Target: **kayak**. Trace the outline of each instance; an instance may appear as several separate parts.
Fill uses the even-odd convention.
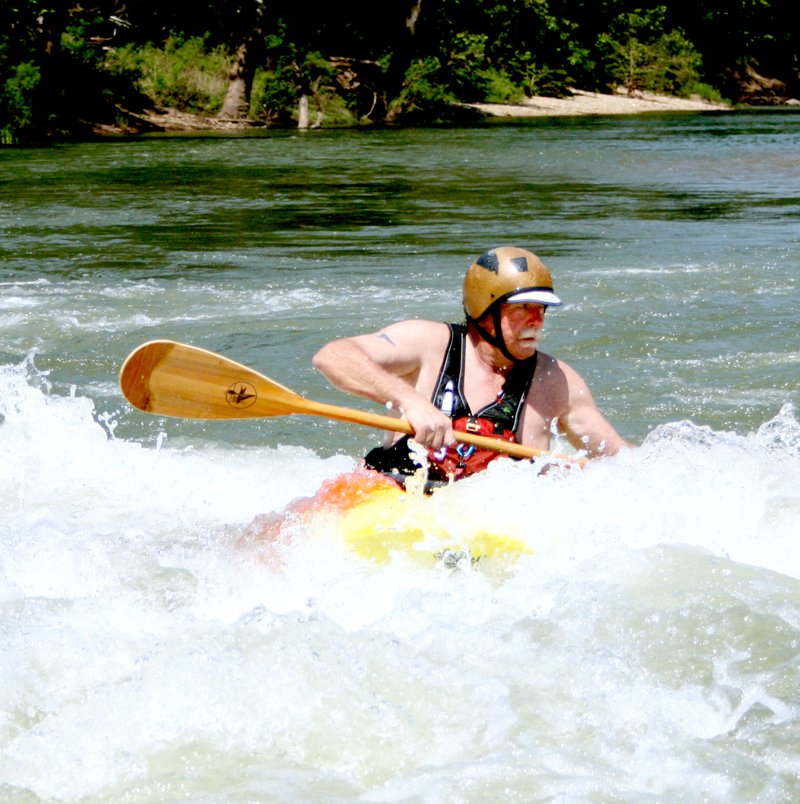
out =
[[[406,484],[405,489],[392,479],[373,471],[361,469],[339,475],[325,481],[314,496],[295,501],[280,514],[259,518],[250,529],[250,538],[275,540],[280,537],[287,524],[295,534],[299,523],[305,531],[315,530],[317,524],[341,540],[346,549],[363,559],[382,564],[399,557],[455,566],[464,559],[470,562],[493,558],[515,559],[531,550],[519,534],[502,532],[492,526],[490,512],[486,511],[486,521],[476,521],[473,513],[466,522],[460,514],[458,488],[462,482],[424,494],[422,481],[417,488],[413,477]]]

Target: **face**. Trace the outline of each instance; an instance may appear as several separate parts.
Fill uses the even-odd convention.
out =
[[[545,306],[532,303],[502,304],[500,311],[500,320],[504,340],[510,353],[519,359],[524,359],[533,355],[541,337],[544,322]]]

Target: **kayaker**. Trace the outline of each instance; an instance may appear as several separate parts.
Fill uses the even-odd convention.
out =
[[[536,449],[548,449],[554,432],[562,433],[574,447],[593,457],[613,455],[628,444],[598,410],[587,384],[570,365],[538,350],[547,308],[563,304],[554,291],[550,271],[534,253],[517,247],[500,247],[485,252],[468,268],[463,287],[464,323],[450,324],[424,320],[406,320],[391,324],[376,332],[335,340],[322,347],[313,358],[313,364],[338,388],[385,405],[395,415],[404,416],[414,430],[413,440],[427,449],[429,479],[438,480],[459,479],[482,469],[500,453],[456,443],[454,429],[513,440]],[[388,474],[404,476],[417,472],[421,461],[408,436],[396,437],[366,455],[366,466]]]

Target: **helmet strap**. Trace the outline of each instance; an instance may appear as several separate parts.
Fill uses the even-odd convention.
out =
[[[503,337],[500,318],[500,300],[497,300],[484,315],[481,320],[486,317],[487,312],[491,314],[494,327],[494,336],[476,319],[467,316],[467,321],[474,326],[483,339],[499,350],[507,359],[515,363],[520,361],[519,359],[510,354]]]

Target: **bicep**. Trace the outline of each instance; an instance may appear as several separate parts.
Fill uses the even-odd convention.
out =
[[[559,423],[571,444],[578,449],[584,449],[591,455],[615,454],[626,443],[597,407],[590,390],[583,379],[568,367],[568,405],[559,418]]]
[[[394,374],[402,376],[411,376],[418,372],[431,346],[432,336],[435,331],[426,322],[410,321],[394,323],[370,334],[354,336],[346,340],[364,352],[369,359]]]

